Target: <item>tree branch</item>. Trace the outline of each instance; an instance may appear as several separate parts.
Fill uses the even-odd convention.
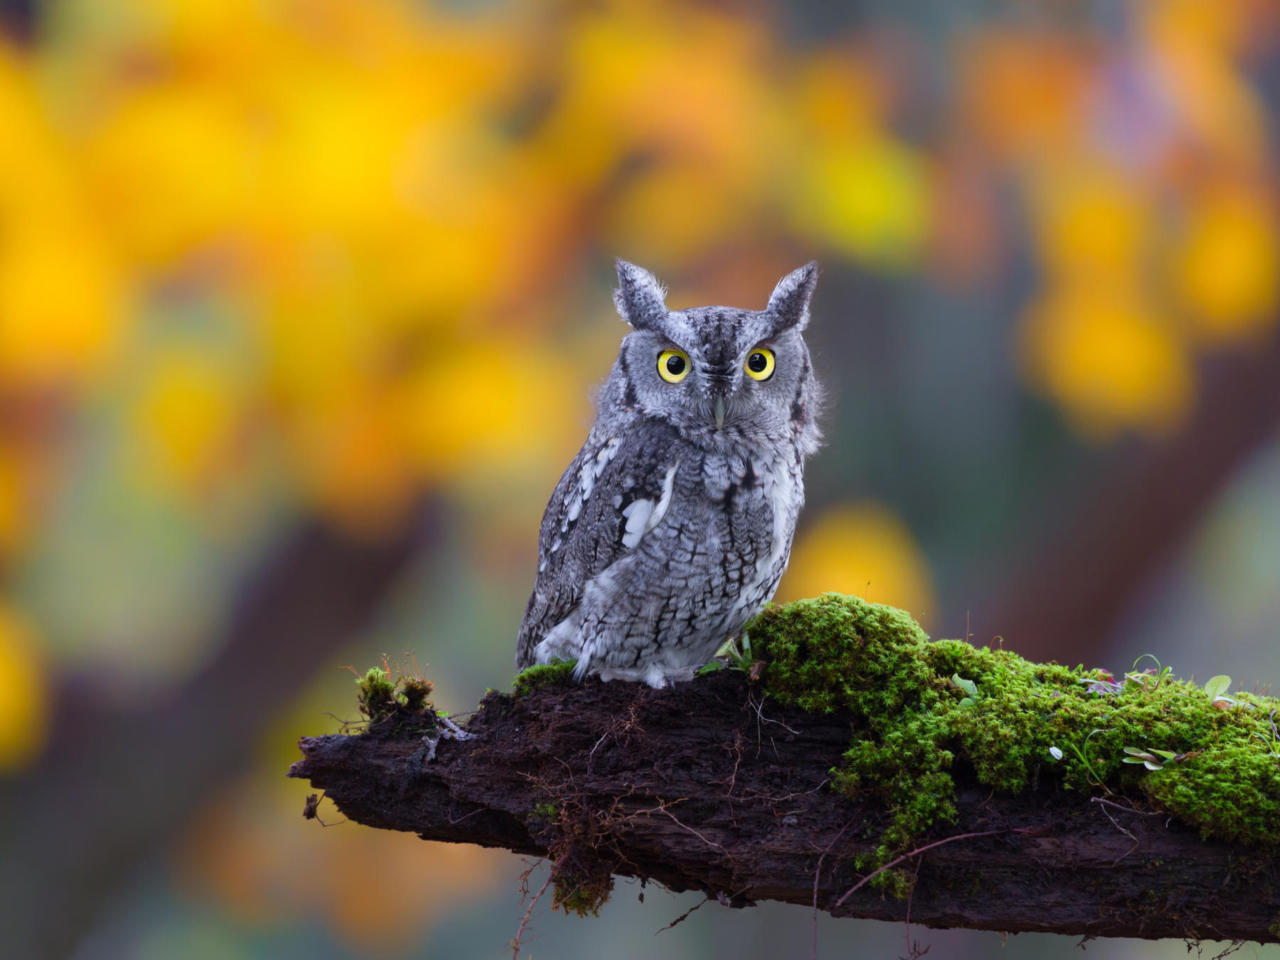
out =
[[[1022,528],[1031,532],[1023,546],[1009,551],[1013,561],[992,575],[992,600],[976,609],[971,628],[980,639],[1001,634],[1009,647],[1032,660],[1070,657],[1072,662],[1098,661],[1127,605],[1180,549],[1245,462],[1280,433],[1280,325],[1272,335],[1259,345],[1210,357],[1200,362],[1200,397],[1188,421],[1176,435],[1161,441],[1131,439],[1105,458],[1094,476],[1081,481],[1091,492],[1082,498],[1074,481],[1041,499]]]
[[[853,860],[875,847],[884,811],[876,803],[848,801],[830,791],[827,778],[850,742],[850,717],[841,714],[811,715],[765,700],[741,673],[724,671],[663,692],[625,683],[554,686],[513,698],[491,692],[466,727],[473,739],[440,742],[435,762],[424,763],[420,732],[394,732],[395,718],[373,725],[365,735],[306,738],[289,776],[308,779],[353,820],[370,826],[418,833],[424,839],[471,843],[552,859],[559,901],[575,907],[572,885],[614,875],[657,881],[676,891],[697,890],[735,907],[766,898],[817,907],[838,915],[902,921],[909,906],[864,881]],[[1105,807],[1078,793],[1043,788],[1017,797],[994,797],[959,774],[958,821],[927,836],[905,866],[920,869],[910,904],[911,920],[931,926],[1101,936],[1280,940],[1280,858],[1259,849],[1203,840],[1187,826],[1116,801]]]
[[[0,927],[4,932],[3,956],[48,960],[67,956],[135,867],[156,854],[210,793],[244,766],[255,738],[316,670],[364,629],[392,585],[434,533],[433,509],[425,503],[387,540],[361,540],[344,534],[313,517],[284,535],[239,592],[217,651],[206,667],[171,694],[128,709],[103,703],[90,682],[65,683],[59,693],[52,738],[39,764],[23,780],[0,784]]]

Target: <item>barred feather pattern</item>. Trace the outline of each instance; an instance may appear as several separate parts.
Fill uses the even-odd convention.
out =
[[[648,272],[620,261],[616,306],[632,327],[597,401],[597,418],[581,451],[565,471],[549,502],[540,531],[538,571],[517,640],[517,666],[576,659],[576,674],[645,682],[658,687],[690,677],[771,598],[785,569],[804,496],[803,467],[821,441],[815,418],[821,396],[802,334],[817,275],[813,263],[782,278],[763,312],[715,306],[668,312],[662,289]],[[764,350],[774,358],[769,377],[757,379],[746,366],[753,354]],[[664,377],[659,365],[673,350],[683,357],[684,376]]]

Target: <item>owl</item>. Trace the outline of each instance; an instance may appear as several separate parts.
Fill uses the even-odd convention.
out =
[[[648,271],[620,260],[614,302],[631,329],[596,400],[597,415],[584,446],[562,476],[546,509],[540,532],[537,577],[518,636],[516,666],[576,659],[575,675],[643,682],[657,688],[691,677],[771,599],[787,564],[797,518],[803,504],[803,469],[821,441],[816,419],[820,392],[803,336],[818,272],[813,262],[779,280],[763,312],[718,306],[668,310],[664,290]]]

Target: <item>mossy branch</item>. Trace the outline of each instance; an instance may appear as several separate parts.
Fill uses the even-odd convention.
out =
[[[901,611],[831,595],[767,612],[751,627],[753,662],[659,692],[633,684],[574,683],[567,665],[524,677],[513,694],[489,693],[465,727],[466,742],[440,741],[398,716],[410,707],[390,706],[361,735],[308,738],[290,775],[312,780],[353,821],[441,840],[496,846],[552,860],[557,905],[586,914],[600,907],[617,875],[656,881],[676,890],[696,889],[736,907],[769,898],[822,908],[835,915],[912,920],[934,926],[1099,936],[1208,938],[1271,941],[1280,940],[1280,742],[1270,697],[1226,692],[1222,677],[1205,689],[1173,679],[1166,670],[1136,671],[1118,681],[1101,672],[1040,664],[955,641],[930,642]]]

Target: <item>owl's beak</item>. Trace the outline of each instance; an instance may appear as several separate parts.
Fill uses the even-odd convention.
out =
[[[717,430],[722,429],[723,427],[726,414],[726,403],[723,395],[718,394],[715,399],[714,403],[713,412]]]

